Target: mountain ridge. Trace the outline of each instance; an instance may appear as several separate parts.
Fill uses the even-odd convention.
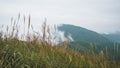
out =
[[[112,41],[98,33],[94,31],[81,27],[68,24],[63,24],[57,28],[59,29],[57,30],[63,31],[65,35],[65,37],[69,34],[71,34],[71,37],[75,40],[72,42],[72,47],[75,47],[73,46],[74,44],[73,43],[77,43],[78,45],[78,49],[80,45],[81,46],[83,46],[81,47],[86,48],[87,47],[88,48],[91,43],[97,46],[100,50],[104,50],[106,47],[110,48],[112,48],[110,47],[114,45]]]
[[[120,32],[116,32],[114,33],[106,34],[102,34],[103,36],[109,39],[114,42],[120,43]]]

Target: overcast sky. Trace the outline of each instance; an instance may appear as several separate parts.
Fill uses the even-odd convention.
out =
[[[26,16],[30,14],[31,14],[32,18],[32,22],[34,22],[34,25],[37,25],[43,21],[46,16],[47,20],[47,23],[52,24],[60,24],[64,23],[67,24],[71,24],[83,27],[88,29],[93,30],[100,33],[109,33],[113,32],[120,31],[120,0],[0,0],[0,25],[3,24],[9,24],[10,22],[10,18],[12,17],[16,17],[20,12],[23,16],[25,14]]]

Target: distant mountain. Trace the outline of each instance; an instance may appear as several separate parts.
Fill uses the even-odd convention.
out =
[[[120,43],[120,32],[115,32],[117,33],[106,34],[102,34],[103,36],[111,40],[111,41]]]
[[[74,44],[78,44],[77,45],[76,49],[77,47],[80,48],[78,47],[83,48],[87,48],[91,46],[89,46],[91,42],[93,44],[97,46],[98,46],[99,49],[104,49],[105,47],[109,47],[113,46],[113,43],[108,39],[100,34],[98,34],[98,33],[84,28],[77,26],[65,24],[62,25],[57,28],[61,31],[64,31],[66,37],[68,34],[71,34],[71,38],[72,37],[74,41],[70,43],[73,45],[70,47],[75,47]]]

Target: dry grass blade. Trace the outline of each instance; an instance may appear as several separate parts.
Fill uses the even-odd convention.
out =
[[[46,34],[46,23],[47,19],[45,17],[45,20],[42,26],[43,36],[42,35],[43,39],[42,37],[43,42],[45,42]]]
[[[31,20],[31,16],[29,14],[28,21],[28,34],[29,32]]]
[[[25,34],[25,21],[26,23],[25,15],[23,16],[24,26],[24,36]]]

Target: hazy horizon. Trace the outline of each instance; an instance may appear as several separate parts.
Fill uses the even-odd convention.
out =
[[[0,25],[3,24],[9,24],[10,22],[11,17],[16,18],[20,12],[22,16],[23,15],[29,16],[28,15],[30,14],[32,18],[32,23],[36,26],[41,23],[43,22],[45,17],[47,18],[47,23],[50,24],[70,24],[83,27],[88,29],[91,30],[95,31],[99,33],[110,33],[119,32],[120,26],[120,1],[118,0],[68,0],[58,0],[60,1],[54,0],[18,0],[0,0]]]

